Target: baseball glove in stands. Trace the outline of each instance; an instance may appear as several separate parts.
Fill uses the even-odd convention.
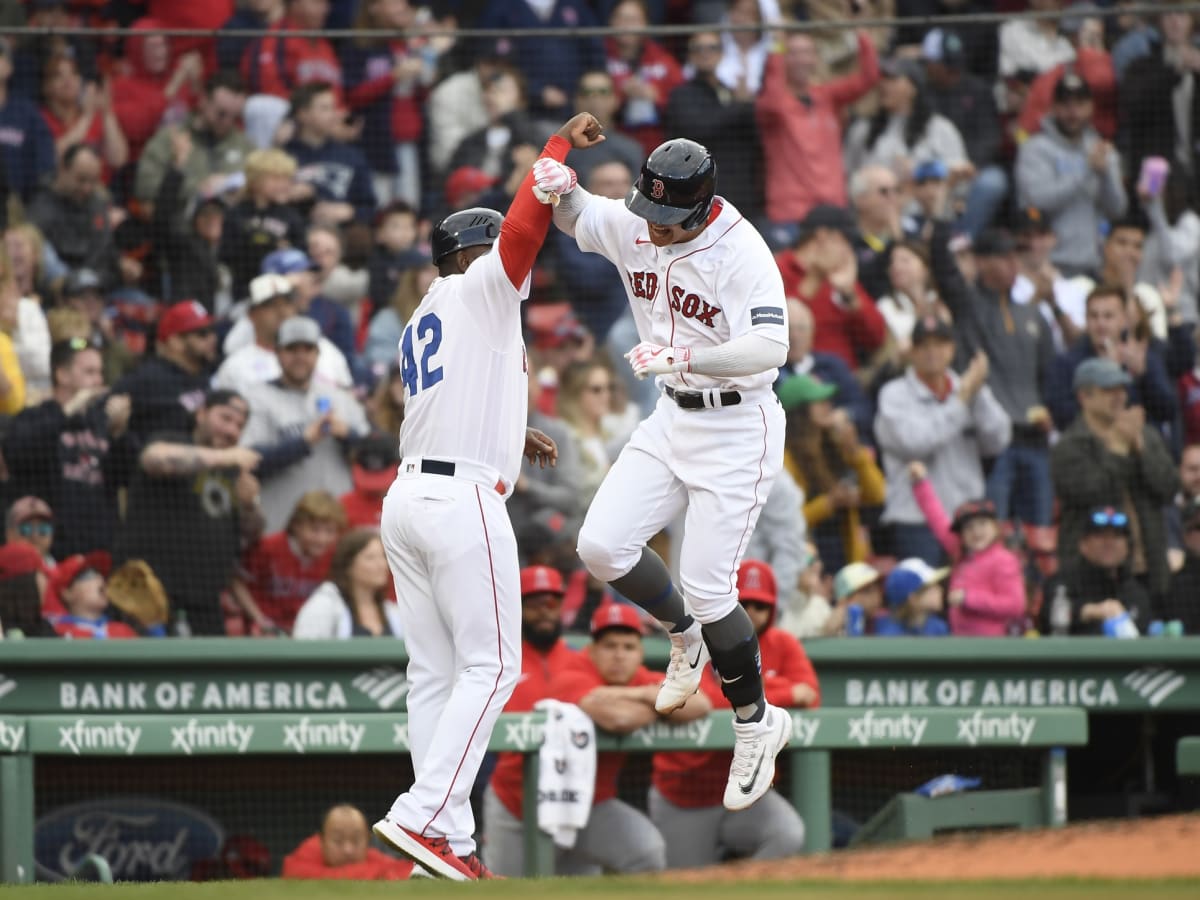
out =
[[[148,628],[159,625],[165,625],[169,618],[169,600],[162,584],[149,565],[144,560],[128,560],[110,575],[106,584],[106,593],[111,603],[143,627]]]

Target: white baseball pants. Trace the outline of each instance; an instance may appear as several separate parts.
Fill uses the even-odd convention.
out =
[[[409,738],[416,783],[396,799],[387,817],[395,823],[423,835],[447,837],[456,855],[473,853],[475,824],[469,797],[496,721],[520,675],[521,610],[516,542],[505,505],[494,484],[418,472],[400,475],[384,500],[381,535],[396,589],[407,651]]]
[[[645,543],[686,510],[680,560],[680,586],[693,616],[703,624],[719,621],[737,604],[737,570],[773,481],[782,467],[785,416],[772,391],[766,390],[744,398],[739,405],[716,409],[682,410],[664,394],[652,415],[641,423],[603,481],[588,510],[578,538],[578,552],[591,574],[608,583],[628,573],[639,559]]]

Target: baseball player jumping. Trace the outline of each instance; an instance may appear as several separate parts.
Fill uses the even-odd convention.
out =
[[[384,501],[381,534],[395,584],[409,655],[408,734],[416,781],[373,828],[379,838],[436,876],[463,882],[493,877],[475,854],[474,819],[468,798],[497,718],[520,676],[521,608],[516,541],[504,504],[519,473],[522,450],[531,462],[555,463],[558,448],[543,433],[527,428],[528,368],[522,339],[520,302],[528,296],[531,268],[549,230],[550,210],[533,199],[531,173],[517,192],[507,216],[480,207],[454,213],[437,225],[432,236],[434,261],[440,273],[407,324],[400,347],[406,414],[400,437],[401,461],[397,477]],[[571,148],[587,148],[604,140],[598,120],[586,112],[571,119],[547,142],[541,158],[561,162]]]
[[[653,150],[625,202],[597,197],[576,186],[573,171],[554,158],[534,163],[535,192],[560,197],[552,219],[586,251],[602,254],[621,271],[641,342],[626,355],[637,377],[655,375],[663,393],[654,412],[639,427],[607,475],[589,509],[578,538],[578,552],[591,573],[656,616],[671,633],[671,659],[655,706],[661,714],[677,708],[698,688],[710,655],[735,714],[736,745],[723,802],[731,810],[747,808],[765,793],[773,781],[776,757],[792,735],[790,715],[764,701],[756,630],[737,600],[737,570],[762,506],[783,463],[784,415],[770,388],[787,355],[788,325],[782,278],[763,239],[732,205],[715,195],[716,165],[703,145],[675,138]],[[644,544],[686,508],[679,592],[661,558]]]

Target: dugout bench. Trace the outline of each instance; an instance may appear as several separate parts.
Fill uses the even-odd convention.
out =
[[[1176,746],[1176,770],[1178,775],[1183,776],[1200,778],[1200,736],[1180,738]]]
[[[34,879],[34,765],[37,756],[113,757],[277,755],[281,754],[358,755],[405,753],[408,749],[407,716],[401,713],[276,714],[278,713],[217,715],[0,716],[0,882],[31,883]],[[1054,749],[1087,743],[1087,712],[1067,707],[1038,709],[989,707],[969,709],[913,708],[793,710],[794,736],[780,763],[791,766],[791,798],[806,823],[808,852],[828,851],[831,841],[831,751],[838,750],[905,748],[1045,748],[1041,799],[1045,824],[1060,826],[1066,821],[1066,776],[1064,755]],[[502,714],[491,739],[490,750],[524,753],[526,870],[530,876],[552,873],[553,848],[549,837],[536,828],[536,787],[544,718],[542,713]],[[598,733],[597,749],[642,753],[664,750],[730,750],[734,742],[731,716],[721,714],[677,726],[661,721],[624,737]]]

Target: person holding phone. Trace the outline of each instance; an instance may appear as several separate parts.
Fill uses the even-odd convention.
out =
[[[263,482],[261,500],[268,532],[284,529],[297,501],[308,491],[324,489],[336,497],[350,491],[353,485],[348,454],[349,448],[371,431],[361,403],[347,390],[315,380],[321,331],[315,320],[302,316],[291,316],[279,326],[275,345],[281,375],[276,380],[253,386],[247,392],[251,415],[242,437],[242,444],[260,450],[265,458],[258,472]]]

